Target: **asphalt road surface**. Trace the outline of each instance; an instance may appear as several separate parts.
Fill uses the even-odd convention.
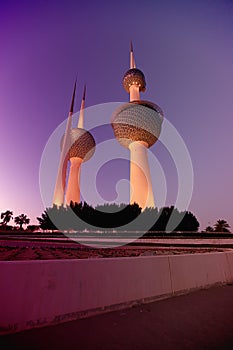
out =
[[[233,349],[233,284],[198,291],[188,294],[154,302],[149,304],[141,305],[131,308],[65,323],[58,325],[26,331],[0,337],[0,350],[10,349],[39,350],[87,350],[92,349],[97,350],[101,349],[118,350],[133,350],[162,349],[167,350],[174,349],[217,350]]]

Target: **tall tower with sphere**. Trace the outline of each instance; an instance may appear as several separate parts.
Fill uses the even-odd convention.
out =
[[[140,92],[144,92],[146,88],[146,82],[143,72],[136,67],[132,44],[131,42],[130,53],[130,69],[124,74],[123,81],[123,87],[129,94],[130,102],[122,105],[114,111],[111,121],[115,136],[119,143],[130,150],[130,202],[132,205],[135,201],[143,209],[147,207],[154,207],[155,205],[148,159],[148,148],[155,144],[159,137],[163,119],[163,113],[160,107],[150,101],[140,100]]]
[[[56,201],[57,196],[57,182],[56,184],[54,194],[53,204],[60,205],[66,204],[69,205],[71,201],[74,203],[80,203],[80,176],[81,164],[89,159],[93,156],[95,149],[95,141],[90,132],[84,129],[84,115],[85,101],[86,89],[85,85],[81,105],[78,123],[77,127],[72,128],[72,118],[76,86],[76,82],[75,84],[70,112],[69,114],[65,133],[61,140],[61,154],[58,172],[57,181],[60,180],[58,188],[62,192],[59,197],[60,201]],[[68,171],[68,163],[70,163],[69,172]]]

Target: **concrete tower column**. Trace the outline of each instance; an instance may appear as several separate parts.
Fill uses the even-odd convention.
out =
[[[130,143],[129,147],[130,153],[130,203],[133,204],[134,202],[138,203],[141,208],[150,207],[155,207],[154,201],[154,197],[152,187],[148,157],[148,144],[143,141],[135,141]]]
[[[137,100],[140,100],[140,97],[139,86],[133,85],[129,88],[130,96],[130,102]]]
[[[83,160],[78,157],[74,157],[70,159],[70,170],[67,187],[66,194],[66,204],[69,205],[72,200],[75,204],[75,202],[80,203],[80,174],[81,164]]]

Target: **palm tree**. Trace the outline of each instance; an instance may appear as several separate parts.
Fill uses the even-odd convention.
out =
[[[15,217],[14,222],[18,225],[19,225],[20,230],[22,230],[23,227],[21,227],[25,224],[29,224],[30,220],[25,214],[20,214],[19,216]]]
[[[214,231],[213,227],[209,226],[208,225],[205,229],[205,232],[214,232]]]
[[[7,226],[7,225],[10,221],[13,215],[13,212],[9,210],[6,211],[1,213],[1,219],[3,219],[2,223],[0,224]]]
[[[230,232],[229,230],[230,226],[229,225],[225,220],[221,219],[219,219],[214,226],[215,230],[215,232]]]

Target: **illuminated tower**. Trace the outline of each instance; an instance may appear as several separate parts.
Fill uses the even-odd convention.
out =
[[[95,150],[95,141],[93,137],[90,132],[86,131],[83,127],[84,127],[84,118],[85,96],[86,89],[84,86],[84,91],[82,100],[81,105],[79,119],[78,123],[78,127],[71,129],[71,136],[70,134],[71,142],[71,146],[68,153],[68,158],[70,161],[70,168],[67,186],[66,197],[66,204],[69,205],[71,201],[79,203],[80,201],[80,172],[81,164],[86,161],[90,159],[93,155]]]
[[[67,158],[67,154],[70,144],[70,138],[72,123],[72,117],[73,113],[75,96],[76,90],[76,80],[75,83],[73,93],[70,110],[67,121],[65,133],[63,137],[63,142],[62,144],[60,157],[58,170],[56,182],[54,190],[53,203],[54,204],[58,206],[60,206],[64,204],[64,197],[66,178],[67,164],[68,160]]]
[[[75,87],[71,106],[71,111],[68,118],[67,125],[65,133],[62,138],[61,143],[61,157],[63,161],[59,166],[58,174],[61,174],[59,180],[61,177],[61,188],[63,191],[63,199],[62,204],[58,204],[63,206],[64,200],[64,191],[65,193],[65,204],[69,205],[71,201],[79,203],[80,201],[80,174],[81,164],[86,161],[90,159],[94,153],[95,149],[95,141],[91,133],[84,129],[84,115],[85,101],[86,87],[84,87],[83,97],[82,99],[78,123],[78,125],[76,128],[72,128],[72,122],[71,117],[73,113],[73,109],[76,85],[75,83]],[[66,191],[65,192],[67,173],[67,165],[70,161],[70,167],[69,171]],[[64,154],[63,159],[62,156],[63,152]],[[58,203],[52,202],[56,205]]]
[[[125,147],[129,148],[130,152],[130,202],[132,205],[135,201],[143,209],[146,207],[155,207],[148,158],[148,153],[147,149],[153,145],[157,141],[161,131],[161,127],[163,119],[163,112],[157,105],[151,102],[143,100],[140,100],[140,92],[144,92],[146,88],[146,84],[144,74],[138,69],[136,67],[132,45],[131,42],[130,57],[130,69],[124,74],[123,81],[123,86],[130,96],[130,102],[122,105],[113,113],[111,121],[115,136],[120,144]]]

